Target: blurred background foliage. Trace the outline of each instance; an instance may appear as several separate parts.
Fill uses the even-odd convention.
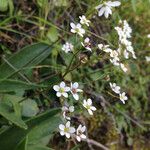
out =
[[[148,63],[145,59],[145,56],[150,56],[150,49],[149,45],[150,41],[147,37],[150,32],[150,0],[121,0],[121,7],[115,9],[111,18],[107,20],[103,17],[99,18],[94,8],[100,3],[100,0],[21,0],[0,0],[0,88],[0,146],[5,150],[46,150],[51,148],[58,149],[67,149],[69,144],[74,150],[79,148],[86,149],[90,149],[86,143],[80,143],[74,147],[74,143],[66,141],[64,145],[65,140],[57,134],[52,134],[56,129],[60,121],[60,111],[54,108],[61,106],[51,87],[62,80],[79,82],[84,89],[85,94],[84,97],[92,97],[98,110],[93,117],[90,118],[80,110],[76,111],[80,114],[79,118],[88,126],[88,133],[89,137],[107,146],[111,149],[123,149],[148,150],[150,146],[149,140],[150,136],[149,128],[150,126],[150,68]],[[137,58],[136,60],[130,59],[127,62],[129,71],[125,74],[108,62],[107,57],[102,53],[97,51],[96,45],[99,43],[105,43],[109,42],[113,47],[117,48],[117,42],[118,38],[114,29],[120,19],[128,21],[133,30],[132,39]],[[78,16],[83,14],[92,20],[91,26],[88,35],[91,39],[95,51],[91,54],[85,53],[83,48],[79,44],[81,40],[70,33],[70,22],[78,22]],[[120,102],[116,95],[112,93],[109,87],[109,81],[115,82],[123,88],[128,94],[129,99],[125,106]],[[74,57],[73,54],[65,54],[60,50],[65,41],[71,41],[75,46],[76,53],[80,49],[81,53]],[[63,76],[69,65],[70,65],[69,71]],[[78,64],[79,62],[79,67],[75,69]],[[72,102],[70,97],[70,104]]]

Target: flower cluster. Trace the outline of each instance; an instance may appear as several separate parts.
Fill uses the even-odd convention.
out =
[[[63,45],[62,49],[65,53],[72,52],[74,48],[74,47],[71,43],[67,42]]]
[[[85,134],[86,128],[84,125],[80,124],[75,128],[72,124],[73,120],[72,118],[76,111],[76,106],[74,105],[75,101],[80,105],[86,109],[89,114],[89,115],[93,115],[94,111],[97,109],[93,106],[92,101],[90,98],[81,100],[80,93],[84,92],[83,91],[83,90],[79,88],[79,84],[77,82],[73,83],[66,84],[66,83],[62,81],[59,85],[54,85],[53,88],[56,92],[56,96],[60,98],[61,99],[62,109],[62,116],[63,123],[59,125],[60,135],[68,137],[66,138],[75,137],[79,143],[82,139],[86,139],[87,138]],[[131,37],[132,30],[126,20],[122,21],[120,21],[119,24],[115,29],[117,31],[119,38],[118,47],[115,49],[110,47],[110,45],[98,44],[98,48],[102,51],[109,54],[109,59],[112,64],[119,67],[125,72],[127,72],[127,68],[126,67],[122,62],[121,58],[122,54],[127,60],[129,58],[129,54],[131,53],[133,58],[137,59],[136,58],[135,54],[131,41],[129,40]],[[71,29],[69,30],[74,34],[79,35],[81,40],[81,45],[87,50],[92,52],[92,48],[91,45],[95,43],[91,43],[90,38],[85,36],[86,34],[86,30],[90,25],[91,21],[87,19],[84,15],[81,16],[79,16],[80,22],[76,23],[71,22],[70,25]],[[113,1],[115,2],[110,1],[106,1],[96,7],[98,11],[98,15],[100,16],[104,15],[107,19],[112,13],[112,9],[121,5],[122,4],[118,1]],[[122,92],[120,86],[116,85],[116,83],[109,83],[111,88],[115,93],[119,95],[119,97],[123,104],[125,104],[125,101],[129,99],[128,98],[125,92]],[[74,48],[75,47],[71,44],[73,43],[66,42],[62,47],[62,51],[66,53],[71,52],[73,52]],[[70,101],[65,98],[67,98],[73,100],[70,105]]]
[[[68,138],[72,137],[70,136],[75,136],[78,141],[81,141],[81,139],[85,139],[86,137],[86,135],[84,133],[86,129],[86,127],[80,124],[76,130],[74,127],[70,126],[71,122],[70,124],[71,117],[75,109],[75,107],[74,106],[70,106],[65,100],[65,102],[62,107],[62,111],[63,117],[67,122],[64,124],[60,124],[59,127],[60,133],[63,137],[64,135]],[[84,91],[80,89],[79,88],[79,84],[77,82],[73,83],[71,81],[70,86],[67,86],[65,82],[62,82],[58,85],[54,85],[53,88],[56,92],[56,96],[59,97],[63,98],[68,98],[69,94],[70,93],[71,93],[73,98],[78,101],[79,99],[79,93]],[[90,98],[86,100],[84,99],[82,103],[82,106],[87,109],[88,113],[91,115],[93,115],[93,111],[96,111],[96,108],[92,105],[92,101]],[[76,135],[75,133],[76,131]]]
[[[126,59],[130,58],[129,57],[129,53],[131,53],[133,58],[136,59],[135,53],[133,48],[132,43],[133,42],[129,41],[129,38],[131,38],[132,29],[131,28],[127,22],[126,20],[122,21],[120,19],[119,24],[120,26],[115,27],[116,32],[117,31],[119,38],[119,46],[118,51],[120,55],[122,50],[123,52],[123,54]]]
[[[128,97],[127,97],[125,92],[122,92],[121,94],[120,88],[121,90],[120,86],[116,85],[116,83],[110,83],[112,82],[109,83],[112,90],[113,91],[117,94],[119,94],[120,99],[124,105],[125,103],[125,101],[128,100]]]
[[[110,57],[110,61],[113,65],[117,66],[121,66],[119,67],[125,72],[127,72],[127,69],[124,64],[120,62],[119,53],[117,50],[112,50],[109,46],[109,45],[98,44],[98,48],[103,51],[107,53],[109,53]]]
[[[113,7],[117,7],[121,5],[122,4],[118,1],[113,1],[115,2],[109,1],[107,2],[105,2],[95,7],[98,11],[98,16],[100,16],[104,15],[106,19],[107,18],[110,17],[108,16],[112,14],[112,9]]]
[[[70,23],[71,29],[70,31],[73,33],[77,34],[82,37],[83,37],[85,33],[85,29],[81,26],[84,25],[85,25],[89,27],[90,21],[91,20],[89,20],[83,15],[81,16],[79,16],[80,21],[81,22],[76,24],[72,22]],[[63,45],[62,50],[67,53],[69,52],[72,52],[74,47],[71,43],[67,42]],[[81,42],[81,45],[87,50],[91,51],[91,45],[90,40],[87,36],[87,38],[85,38],[84,42]]]

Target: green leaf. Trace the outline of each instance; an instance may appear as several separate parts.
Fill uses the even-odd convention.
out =
[[[27,148],[28,136],[24,139],[23,138],[23,142],[22,140],[21,143],[16,146],[18,147],[14,150],[27,150]]]
[[[4,12],[8,10],[8,0],[0,0],[0,11]]]
[[[4,81],[0,81],[0,92],[8,92],[17,90],[24,89],[22,90],[34,89],[42,87],[45,87],[43,86],[30,83],[32,84],[30,84],[22,81],[14,80],[2,80]]]
[[[11,103],[4,102],[0,102],[0,115],[1,115],[5,118],[21,128],[27,129],[27,126],[21,118],[22,117],[18,117],[15,113],[11,105]]]
[[[24,67],[30,67],[35,66],[41,62],[47,57],[48,57],[51,52],[51,48],[47,45],[42,43],[38,43],[26,47],[16,53],[12,56],[0,66],[0,71],[1,69],[0,75],[0,79],[8,78],[11,74],[12,75],[18,71],[19,71]]]
[[[21,103],[22,107],[22,115],[26,117],[32,117],[36,115],[39,111],[39,109],[36,102],[33,100],[27,99],[29,100],[26,100]]]
[[[42,123],[47,121],[47,122],[51,120],[51,125],[55,123],[55,127],[54,129],[49,126],[47,127],[50,128],[51,128],[51,134],[56,128],[56,123],[58,127],[59,122],[56,122],[61,118],[55,115],[61,110],[59,109],[52,109],[38,116],[34,117],[33,118],[26,121],[27,126],[28,124],[28,129],[26,130],[19,128],[15,126],[11,127],[4,132],[3,131],[0,135],[0,147],[4,148],[2,149],[5,150],[15,150],[18,144],[22,142],[27,135],[38,127],[36,126],[41,126],[40,130],[43,130],[43,129]],[[56,118],[58,119],[54,119],[54,116]],[[48,133],[50,133],[49,131]],[[39,131],[39,128],[38,129]],[[30,135],[31,137],[31,134]]]
[[[56,28],[52,27],[53,28],[50,28],[47,34],[48,39],[53,42],[55,42],[58,38],[58,30]]]
[[[54,150],[45,146],[38,145],[35,145],[28,147],[27,150]]]

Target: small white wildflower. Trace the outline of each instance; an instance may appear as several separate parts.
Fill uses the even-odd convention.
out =
[[[148,34],[147,37],[150,38],[150,34]]]
[[[70,116],[69,118],[70,113],[74,112],[74,106],[63,106],[62,109],[63,113],[63,117],[68,120],[71,120]]]
[[[150,56],[146,56],[145,58],[147,62],[150,62]]]
[[[122,70],[126,73],[128,70],[125,66],[125,65],[121,63],[120,66]]]
[[[110,57],[116,58],[117,56],[118,58],[118,52],[116,50],[112,50],[110,53]]]
[[[59,97],[63,96],[67,98],[68,97],[68,93],[66,93],[70,91],[70,87],[67,87],[65,83],[63,82],[61,82],[60,85],[54,85],[53,88],[57,93],[56,92],[57,97]]]
[[[113,1],[115,2],[109,1],[108,2],[104,2],[104,3],[97,6],[96,8],[98,11],[98,16],[102,16],[104,14],[105,17],[108,18],[110,14],[111,16],[112,12],[112,7],[116,7],[120,6],[121,3],[118,1]]]
[[[80,124],[77,129],[76,132],[76,138],[80,143],[81,139],[86,139],[86,135],[82,133],[84,133],[86,129],[86,128],[87,127],[83,126]]]
[[[67,42],[63,45],[62,50],[67,53],[73,51],[74,46],[70,43],[68,42]]]
[[[123,103],[124,105],[125,103],[125,101],[128,100],[128,97],[127,97],[125,92],[122,93],[118,95],[120,95],[120,99]]]
[[[92,100],[91,99],[87,99],[87,101],[85,100],[83,100],[83,105],[88,111],[90,115],[93,115],[93,111],[97,110],[96,109],[93,105],[92,107]]]
[[[71,83],[71,92],[75,100],[79,100],[79,97],[78,92],[82,92],[82,90],[77,88],[79,87],[79,85],[76,81],[75,83]]]
[[[60,133],[63,137],[64,135],[68,138],[70,138],[71,134],[73,134],[75,132],[75,128],[70,126],[70,121],[68,121],[65,125],[61,124],[59,125]]]
[[[117,83],[109,83],[111,88],[115,93],[120,94],[120,87],[115,84]]]
[[[98,48],[101,50],[102,50],[107,53],[111,53],[112,50],[109,48],[109,45],[98,44]]]
[[[111,63],[115,66],[119,66],[120,65],[120,61],[119,63],[120,59],[117,57],[112,58],[114,59],[109,59]]]
[[[126,50],[125,49],[123,53],[125,58],[128,59],[129,57],[129,52]]]
[[[81,42],[82,46],[86,48],[87,50],[92,51],[91,49],[91,45],[90,40],[91,39],[87,38],[83,41],[85,42]]]
[[[70,23],[71,29],[72,27],[71,31],[72,33],[76,33],[80,35],[82,38],[85,33],[85,30],[80,26],[82,25],[78,23],[77,25],[73,23]]]
[[[83,15],[78,17],[80,18],[80,21],[81,24],[85,24],[85,25],[89,26],[90,20],[89,20]]]

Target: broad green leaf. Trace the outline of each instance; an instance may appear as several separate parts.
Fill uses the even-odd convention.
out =
[[[26,100],[21,103],[22,107],[22,115],[26,117],[32,117],[36,115],[39,111],[39,109],[36,102],[33,100],[28,99]]]
[[[14,150],[27,150],[27,148],[28,136],[24,139],[18,144],[16,149]]]
[[[26,130],[19,128],[15,126],[11,127],[4,132],[3,131],[0,135],[0,147],[4,148],[2,149],[5,150],[15,150],[18,144],[22,142],[20,141],[23,141],[24,137],[25,139],[31,131],[38,126],[39,126],[44,122],[52,120],[54,121],[51,121],[51,125],[53,124],[57,121],[58,121],[60,117],[56,116],[56,114],[61,110],[57,109],[52,109],[38,116],[34,117],[33,118],[26,121],[24,122],[28,125],[28,129]],[[53,130],[57,129],[56,128],[56,124],[55,124],[55,128],[54,129],[50,127]],[[42,125],[40,130],[43,130]],[[54,115],[55,117],[57,119],[54,119]],[[57,127],[59,123],[60,122],[58,122]],[[52,130],[51,132],[53,132]]]
[[[48,57],[51,52],[51,48],[47,45],[42,43],[38,43],[26,47],[16,53],[8,59],[7,58],[7,62],[5,61],[0,67],[0,79],[3,79],[8,77],[14,73],[21,70],[24,67],[28,67],[35,66],[41,62],[47,57]]]
[[[11,107],[11,103],[5,102],[0,102],[0,115],[2,116],[13,123],[21,128],[27,129],[27,126],[21,118],[22,117],[20,117],[17,115],[15,113],[12,106]]]
[[[34,89],[42,87],[45,87],[43,86],[42,86],[34,84],[31,83],[31,84],[21,81],[13,80],[2,80],[4,81],[0,81],[0,93],[3,92],[8,92],[22,89],[25,90],[30,89]]]

